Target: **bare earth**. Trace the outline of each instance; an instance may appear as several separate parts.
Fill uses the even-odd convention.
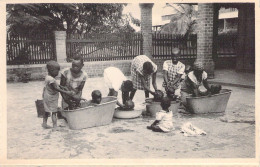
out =
[[[7,83],[7,94],[7,153],[8,159],[53,159],[80,158],[84,159],[93,158],[174,158],[255,158],[255,120],[254,116],[255,108],[255,90],[251,89],[232,87],[222,87],[233,90],[225,114],[198,115],[194,115],[179,113],[174,113],[174,120],[175,130],[169,133],[155,133],[145,128],[152,123],[154,119],[141,117],[134,119],[114,119],[110,125],[79,130],[70,130],[62,119],[57,121],[62,130],[54,132],[50,129],[44,129],[41,127],[42,119],[37,117],[35,104],[35,100],[41,99],[43,85],[43,81],[37,81],[26,83]],[[103,96],[107,96],[108,90],[104,85],[103,78],[89,78],[86,84],[83,93],[83,97],[90,99],[91,90],[97,89],[101,90]],[[180,128],[184,122],[191,122],[191,123],[207,132],[207,136],[190,137],[186,137],[180,132]],[[144,93],[141,91],[137,91],[134,101],[137,107],[145,109],[144,100]],[[157,86],[161,89],[162,78],[158,77]],[[51,119],[48,119],[48,124],[52,125]]]

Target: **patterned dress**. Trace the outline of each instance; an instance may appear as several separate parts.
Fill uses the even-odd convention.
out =
[[[52,83],[56,83],[58,85],[57,81],[52,76],[48,75],[45,78],[45,84],[43,92],[43,101],[45,112],[51,113],[53,112],[57,112],[58,105],[59,93],[58,91],[54,90],[51,86]]]
[[[154,73],[157,71],[157,65],[151,61],[151,59],[144,55],[139,55],[134,58],[131,64],[131,75],[133,84],[133,88],[136,89],[140,90],[144,90],[144,88],[142,84],[140,76],[139,77],[138,73],[142,76],[143,76],[148,87],[150,88],[150,79],[152,74],[150,75],[144,75],[143,70],[143,64],[148,61],[149,62],[152,64]]]
[[[172,63],[172,60],[166,60],[163,65],[163,70],[167,71],[167,75],[169,83],[169,87],[173,87],[174,86],[170,84],[173,83],[170,81],[173,81],[177,75],[178,74],[183,75],[185,70],[185,65],[179,61],[178,62],[176,65]],[[180,80],[177,84],[176,82],[177,89],[175,90],[175,94],[178,96],[180,96],[181,83]],[[164,81],[162,87],[166,87],[166,83]]]
[[[64,69],[61,73],[61,75],[63,75],[66,79],[66,84],[65,86],[70,89],[78,90],[80,85],[81,85],[82,82],[87,80],[88,76],[86,72],[82,70],[80,75],[76,77],[74,77],[71,73],[70,68],[68,68]],[[66,108],[68,105],[62,98],[62,108]]]

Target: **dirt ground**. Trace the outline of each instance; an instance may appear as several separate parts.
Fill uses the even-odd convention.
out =
[[[44,129],[41,127],[42,119],[37,117],[35,104],[35,100],[41,99],[43,85],[43,81],[36,81],[27,83],[7,83],[7,159],[64,159],[113,158],[136,158],[134,159],[145,158],[255,158],[255,120],[254,116],[255,108],[254,104],[255,100],[255,89],[250,89],[224,86],[222,87],[233,90],[225,114],[196,115],[186,114],[175,112],[173,120],[175,131],[168,133],[155,133],[145,128],[153,122],[153,118],[141,117],[134,119],[113,119],[112,123],[106,126],[102,126],[79,130],[70,130],[63,120],[57,121],[62,130],[53,132],[51,129]],[[90,78],[86,83],[83,93],[83,97],[90,98],[91,91],[95,89],[101,90],[103,96],[107,95],[108,91],[103,82],[103,78]],[[185,137],[180,131],[181,126],[186,122],[190,122],[194,125],[204,130],[208,135],[195,137]],[[138,91],[134,99],[137,108],[145,108],[144,101],[144,92]],[[161,89],[162,78],[158,77],[157,86]],[[47,124],[52,125],[51,119],[49,119]]]

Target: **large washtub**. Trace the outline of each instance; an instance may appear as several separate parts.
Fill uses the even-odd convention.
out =
[[[65,110],[61,111],[62,116],[64,116],[67,120],[70,129],[80,129],[98,126],[106,125],[111,123],[114,113],[116,105],[117,99],[116,97],[109,96],[107,97],[102,98],[101,104],[100,104],[96,106],[89,106],[73,110]]]
[[[193,97],[186,97],[187,104],[187,108],[189,112],[194,113],[218,113],[225,112],[226,107],[232,91],[227,89],[222,89],[219,94],[211,95],[211,96]]]

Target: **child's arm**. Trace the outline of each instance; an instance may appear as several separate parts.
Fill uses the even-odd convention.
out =
[[[61,89],[56,83],[52,83],[50,84],[53,89],[59,92],[69,95],[69,96],[73,96],[74,92]]]
[[[142,86],[143,84],[144,90],[145,90],[152,94],[153,95],[156,93],[152,91],[151,91],[145,81],[144,77],[140,74],[138,72],[137,76],[138,74],[141,80]]]

